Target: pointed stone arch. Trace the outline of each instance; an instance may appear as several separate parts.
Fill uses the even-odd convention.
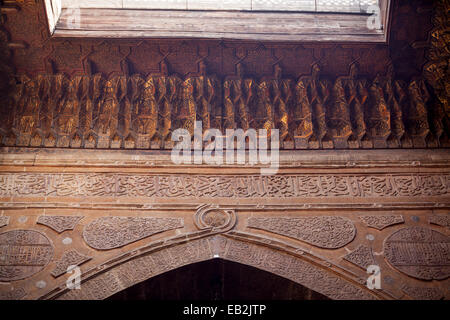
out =
[[[393,297],[382,291],[376,291],[368,289],[365,284],[365,279],[360,279],[342,269],[299,250],[293,250],[285,245],[256,236],[250,237],[242,233],[231,232],[224,234],[197,234],[187,240],[185,235],[182,239],[169,239],[161,244],[155,243],[130,252],[87,271],[82,277],[81,290],[68,290],[64,283],[56,289],[44,295],[39,299],[77,300],[92,299],[105,299],[136,284],[169,271],[191,264],[218,258],[254,267],[285,278],[326,296],[332,299],[341,300],[365,300],[388,299]]]

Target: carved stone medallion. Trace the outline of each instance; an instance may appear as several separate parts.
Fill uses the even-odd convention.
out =
[[[394,268],[412,277],[424,280],[442,280],[450,277],[450,238],[443,234],[428,228],[415,227],[401,229],[395,232],[385,240],[384,247],[384,253],[387,260]]]
[[[374,228],[378,230],[381,230],[392,225],[404,223],[404,220],[402,215],[365,215],[359,217],[365,225],[366,225],[371,228]]]
[[[354,238],[356,234],[356,229],[352,221],[343,217],[327,216],[319,216],[315,217],[303,217],[299,218],[287,217],[276,217],[272,218],[262,217],[252,217],[248,219],[248,227],[267,231],[300,240],[321,248],[334,249],[340,248],[351,242]]]
[[[41,224],[47,226],[59,233],[61,233],[67,230],[73,230],[76,225],[83,217],[84,216],[39,216],[36,223]]]
[[[227,209],[223,209],[212,207],[204,206],[199,208],[195,216],[194,221],[196,225],[199,229],[226,230],[231,229],[235,224],[236,220],[236,216],[234,210]]]
[[[51,260],[53,256],[53,247],[49,239],[43,234],[37,231],[31,230],[15,230],[5,232],[0,234],[0,281],[8,282],[23,279],[29,277],[42,270]]]
[[[145,238],[155,234],[169,230],[180,228],[184,226],[182,218],[164,218],[142,217],[103,217],[95,220],[85,227],[83,233],[83,237],[87,244],[93,248],[101,250],[107,250],[121,247],[131,243]]]

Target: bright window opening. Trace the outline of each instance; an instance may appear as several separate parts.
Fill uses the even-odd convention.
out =
[[[298,41],[315,42],[319,41],[340,42],[375,42],[386,43],[390,0],[210,0],[98,0],[92,1],[82,0],[78,1],[68,0],[45,0],[49,19],[49,29],[54,37],[139,38],[199,38],[278,41]]]
[[[366,13],[370,6],[379,5],[378,0],[97,0],[93,1],[83,0],[79,1],[67,0],[62,0],[62,8],[68,8],[77,6],[81,8],[97,8],[144,9],[177,10],[234,10],[257,11],[294,11],[317,12],[334,12],[357,13]]]

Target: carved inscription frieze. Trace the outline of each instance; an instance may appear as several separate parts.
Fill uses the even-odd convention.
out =
[[[334,249],[342,247],[351,242],[354,238],[356,233],[356,229],[352,221],[343,217],[327,216],[319,216],[317,217],[304,217],[300,218],[286,217],[276,217],[272,218],[264,217],[252,217],[248,219],[248,227],[267,231],[306,242],[310,244],[321,248]]]
[[[78,266],[92,259],[92,257],[84,256],[86,255],[81,254],[74,249],[68,251],[65,251],[60,260],[56,261],[56,265],[55,269],[51,272],[52,276],[56,278],[64,274],[68,271],[68,267],[73,266]]]
[[[450,175],[440,174],[429,174],[389,175],[385,174],[367,175],[358,174],[348,175],[343,174],[337,175],[328,174],[318,175],[313,174],[264,176],[256,175],[235,176],[231,175],[165,175],[94,173],[89,174],[4,173],[0,175],[0,196],[43,197],[51,196],[66,197],[167,198],[247,198],[258,197],[265,198],[330,197],[350,197],[355,198],[378,197],[415,197],[446,196],[450,195]]]
[[[402,215],[365,215],[359,217],[365,225],[366,225],[371,228],[374,228],[378,230],[381,230],[392,225],[404,223],[404,220]]]
[[[67,230],[73,230],[76,225],[83,217],[84,216],[39,216],[36,223],[41,224],[47,226],[59,233],[61,233]]]
[[[396,269],[412,277],[424,280],[442,280],[450,277],[450,238],[443,234],[428,228],[418,227],[402,228],[395,232],[386,239],[384,245],[384,254],[388,262]]]
[[[53,256],[53,246],[48,238],[42,233],[32,230],[12,230],[0,234],[0,281],[8,282],[23,279],[29,277],[42,270],[51,260]]]
[[[166,231],[184,227],[183,219],[179,218],[164,218],[142,217],[103,217],[95,220],[85,227],[83,233],[83,237],[87,244],[93,248],[101,250],[107,250],[121,247],[131,243],[148,237],[155,234]]]

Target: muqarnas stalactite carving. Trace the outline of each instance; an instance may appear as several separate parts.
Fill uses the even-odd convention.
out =
[[[223,132],[227,129],[252,129],[280,130],[280,145],[282,149],[426,148],[447,147],[449,143],[446,112],[438,112],[424,80],[419,78],[408,82],[394,79],[392,70],[386,77],[377,76],[373,81],[358,76],[358,67],[356,63],[351,65],[349,75],[332,80],[320,76],[320,65],[314,64],[310,76],[302,76],[297,80],[283,78],[281,67],[275,64],[273,76],[260,79],[246,77],[243,64],[237,64],[237,75],[220,80],[216,76],[207,74],[205,62],[199,62],[199,72],[184,79],[176,75],[170,75],[167,64],[163,60],[160,73],[145,75],[112,75],[105,77],[100,74],[68,77],[62,74],[32,77],[21,76],[4,109],[5,119],[2,123],[1,134],[3,145],[12,146],[91,148],[172,149],[171,133],[178,128],[183,128],[193,133],[195,121],[202,121],[204,131],[215,127]]]

